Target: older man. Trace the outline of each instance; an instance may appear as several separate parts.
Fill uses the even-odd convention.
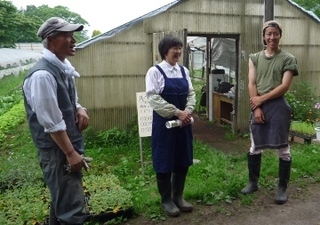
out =
[[[29,72],[24,82],[23,87],[25,107],[34,144],[38,151],[40,166],[43,172],[44,179],[51,193],[50,224],[58,224],[62,225],[73,224],[83,224],[88,217],[84,212],[84,198],[82,182],[82,174],[81,170],[85,163],[82,156],[84,153],[84,145],[81,131],[87,128],[89,122],[89,118],[86,109],[79,104],[75,86],[74,77],[79,77],[79,75],[75,70],[66,57],[75,55],[75,45],[76,41],[72,32],[83,30],[83,25],[79,24],[71,24],[60,18],[54,16],[43,23],[39,29],[37,35],[41,38],[44,47],[43,56]]]

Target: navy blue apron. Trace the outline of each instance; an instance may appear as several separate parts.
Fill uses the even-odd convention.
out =
[[[156,173],[171,173],[174,167],[187,167],[193,164],[193,141],[192,126],[188,125],[182,128],[178,127],[167,129],[164,124],[168,121],[178,119],[176,116],[169,118],[165,118],[159,115],[153,110],[152,137],[152,150],[153,166]],[[160,66],[156,65],[157,68],[164,77],[165,83],[164,89],[160,96],[169,103],[175,105],[179,110],[184,110],[186,106],[189,87],[185,72],[183,66],[180,66],[183,78],[168,78]]]

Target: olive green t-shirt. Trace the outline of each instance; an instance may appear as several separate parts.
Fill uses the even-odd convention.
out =
[[[291,54],[284,51],[280,49],[277,53],[270,57],[267,57],[263,51],[257,52],[259,53],[250,54],[250,59],[251,59],[256,70],[256,81],[257,91],[259,95],[265,94],[271,91],[282,83],[283,75],[285,71],[290,70],[292,71],[294,76],[298,76],[297,62],[296,58]]]

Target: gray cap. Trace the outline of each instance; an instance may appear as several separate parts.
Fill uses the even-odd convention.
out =
[[[51,17],[41,25],[37,33],[37,36],[42,37],[40,38],[44,39],[50,34],[57,31],[64,32],[70,32],[79,31],[83,30],[84,26],[80,24],[71,24],[63,19],[58,17]]]

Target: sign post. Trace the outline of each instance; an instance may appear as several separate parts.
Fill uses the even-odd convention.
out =
[[[147,137],[151,136],[152,126],[153,109],[150,106],[147,99],[146,92],[137,92],[136,95],[138,119],[139,136],[140,152],[140,159],[141,163],[142,173],[144,173],[143,148],[142,150],[142,137]]]

